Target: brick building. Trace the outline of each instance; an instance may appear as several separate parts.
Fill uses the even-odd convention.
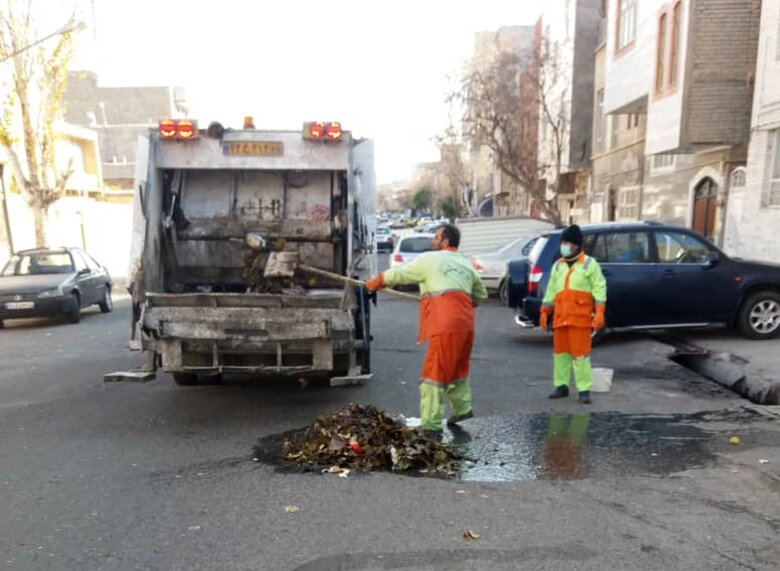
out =
[[[637,218],[652,219],[668,223],[689,226],[719,242],[723,240],[725,209],[732,173],[745,164],[747,149],[759,28],[760,0],[610,0],[605,12],[603,113],[614,118],[624,116],[627,130],[634,129],[634,145],[643,139],[645,158],[641,174],[611,186],[606,182],[628,166],[620,161],[607,168],[598,188],[594,177],[593,198],[600,194],[602,219],[609,219],[613,212],[638,213]],[[639,156],[635,147],[631,156]]]

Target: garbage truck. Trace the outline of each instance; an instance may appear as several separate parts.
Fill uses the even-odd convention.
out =
[[[141,370],[107,375],[106,380],[148,380],[160,369],[171,374],[177,385],[194,385],[231,372],[256,376],[324,376],[334,384],[360,383],[370,378],[370,294],[360,287],[344,285],[341,280],[299,271],[287,279],[264,278],[263,270],[272,252],[295,252],[302,265],[363,281],[376,272],[374,147],[372,140],[355,138],[337,122],[306,122],[301,129],[285,131],[255,129],[249,119],[241,129],[229,129],[216,122],[201,130],[191,119],[165,119],[138,141],[129,285],[133,304],[130,348],[146,354],[146,364]]]

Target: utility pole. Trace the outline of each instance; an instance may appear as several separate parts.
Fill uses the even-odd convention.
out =
[[[15,251],[13,243],[12,228],[11,230],[7,201],[7,194],[4,179],[4,165],[0,164],[0,191],[2,194],[2,206],[4,223],[8,242],[9,255],[14,255]]]

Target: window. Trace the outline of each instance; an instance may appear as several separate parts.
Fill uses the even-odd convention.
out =
[[[659,263],[664,263],[687,264],[706,264],[709,260],[710,249],[704,242],[689,234],[673,231],[658,231],[655,234]]]
[[[402,240],[399,247],[399,251],[403,253],[421,253],[433,250],[432,240],[428,237],[410,237]]]
[[[64,252],[40,252],[38,253],[25,254],[12,256],[1,273],[4,276],[13,276],[69,273],[73,271],[73,267],[70,256]]]
[[[604,88],[597,91],[596,102],[596,115],[594,135],[594,143],[595,151],[598,153],[605,151],[604,138],[606,118],[605,118],[603,110],[604,102]]]
[[[100,268],[99,264],[88,254],[85,252],[80,252],[84,259],[88,268],[92,271],[98,271]]]
[[[618,209],[617,216],[618,220],[636,220],[639,216],[639,209],[640,191],[638,187],[620,189],[618,196]]]
[[[674,5],[672,19],[672,29],[670,58],[669,69],[669,82],[672,86],[677,85],[677,80],[679,61],[679,54],[681,43],[681,23],[682,5],[680,1]]]
[[[621,233],[608,233],[599,235],[592,252],[592,256],[600,263],[651,263],[649,240],[646,232],[623,232]]]
[[[665,67],[664,63],[666,59],[667,25],[667,14],[662,14],[659,21],[657,44],[656,70],[655,87],[656,91],[661,91],[664,86],[664,73]]]
[[[745,186],[746,182],[746,171],[745,167],[738,167],[732,171],[731,176],[731,180],[730,184],[731,188],[741,188]]]
[[[675,164],[675,154],[657,154],[652,156],[652,170],[658,170],[666,168],[671,167]]]
[[[637,0],[619,0],[617,8],[617,50],[619,51],[627,47],[635,39],[636,21],[636,6]]]
[[[774,206],[780,206],[780,129],[777,129],[771,132],[774,140],[773,149],[773,155],[771,164],[771,168],[769,190],[769,205]]]
[[[84,259],[78,251],[72,251],[71,254],[73,259],[73,263],[76,271],[79,272],[87,268],[87,264]]]

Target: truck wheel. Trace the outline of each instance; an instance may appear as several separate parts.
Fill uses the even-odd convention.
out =
[[[780,334],[780,294],[769,290],[754,293],[746,299],[741,308],[737,320],[737,325],[742,334],[752,339],[761,340],[772,338]]]
[[[105,288],[103,300],[99,304],[100,311],[103,313],[110,313],[113,309],[113,303],[111,295],[111,289],[109,285],[106,285]]]
[[[183,386],[193,386],[198,384],[198,378],[196,374],[183,372],[175,372],[171,374],[174,381],[176,385]]]
[[[69,323],[76,324],[80,322],[81,308],[80,302],[80,298],[78,294],[74,292],[69,298],[66,313],[66,317]]]

